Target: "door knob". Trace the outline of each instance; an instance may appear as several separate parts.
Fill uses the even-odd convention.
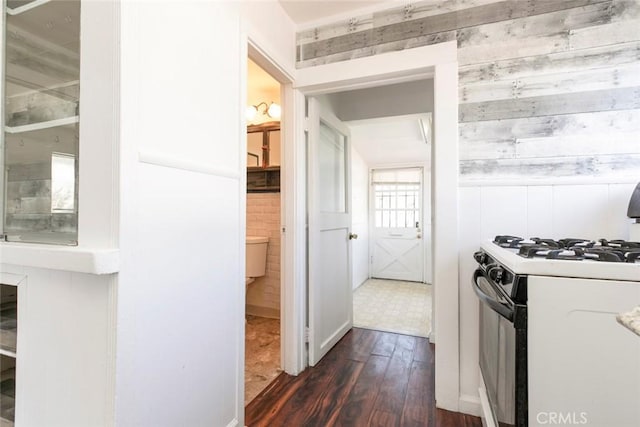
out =
[[[416,238],[419,239],[423,238],[422,237],[421,234],[417,234]]]
[[[357,239],[358,237],[358,235],[354,233],[349,233],[349,240]]]

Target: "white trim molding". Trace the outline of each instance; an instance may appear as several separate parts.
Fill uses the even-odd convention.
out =
[[[457,61],[457,41],[451,41],[438,44],[382,54],[345,61],[337,62],[298,70],[295,87],[300,89],[307,95],[315,95],[384,85],[429,78],[433,77],[434,66]]]
[[[482,412],[481,408],[481,404],[480,397],[471,395],[462,394],[460,397],[460,401],[459,406],[460,412],[476,416],[480,416]]]
[[[236,180],[240,179],[240,174],[238,171],[231,169],[225,169],[213,167],[206,163],[197,162],[187,159],[181,158],[147,150],[139,150],[139,162],[148,164],[176,169],[222,177]]]
[[[0,284],[15,286],[17,286],[21,283],[26,279],[26,275],[22,274],[17,274],[8,272],[0,271]]]

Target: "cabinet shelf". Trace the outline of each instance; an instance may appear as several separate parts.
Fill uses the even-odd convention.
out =
[[[15,295],[6,295],[6,291],[0,303],[0,353],[6,356],[16,358],[17,327],[17,299]],[[6,289],[13,289],[11,288],[3,288]]]
[[[52,0],[36,0],[29,2],[20,6],[15,7],[11,7],[7,6],[6,9],[7,14],[13,16],[21,14],[29,11],[42,5],[50,2]]]
[[[73,116],[65,118],[42,122],[18,126],[5,126],[5,131],[10,134],[16,134],[46,129],[72,124],[79,122],[79,116]]]
[[[250,167],[247,171],[247,193],[280,192],[280,167],[276,166],[277,167],[260,168]]]
[[[0,355],[3,355],[14,359],[17,357],[17,353],[14,351],[7,350],[0,348]]]

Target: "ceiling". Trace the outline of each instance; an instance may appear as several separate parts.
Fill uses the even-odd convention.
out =
[[[358,0],[336,1],[304,0],[279,0],[284,10],[296,24],[300,25],[330,17],[370,8],[372,6],[384,3],[390,3],[395,0]]]
[[[383,118],[345,122],[351,131],[352,141],[355,148],[369,167],[376,166],[413,163],[429,162],[431,147],[425,142],[421,128],[420,118],[426,122],[430,123],[430,114],[417,115]]]
[[[247,76],[247,99],[249,104],[256,104],[263,101],[280,103],[280,84],[269,74],[254,62],[250,59],[248,59]]]
[[[263,102],[269,105],[273,102],[277,104],[281,104],[280,99],[280,84],[269,74],[254,62],[248,58],[247,77],[247,106],[252,105],[256,106]],[[258,124],[275,120],[264,113],[267,107],[260,106],[259,111],[261,112],[248,124]]]

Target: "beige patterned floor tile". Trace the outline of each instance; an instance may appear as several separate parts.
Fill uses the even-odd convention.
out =
[[[428,337],[431,330],[431,303],[432,294],[431,285],[421,283],[376,279],[370,279],[354,291],[353,301],[354,305],[354,326],[364,328],[424,337]]]

